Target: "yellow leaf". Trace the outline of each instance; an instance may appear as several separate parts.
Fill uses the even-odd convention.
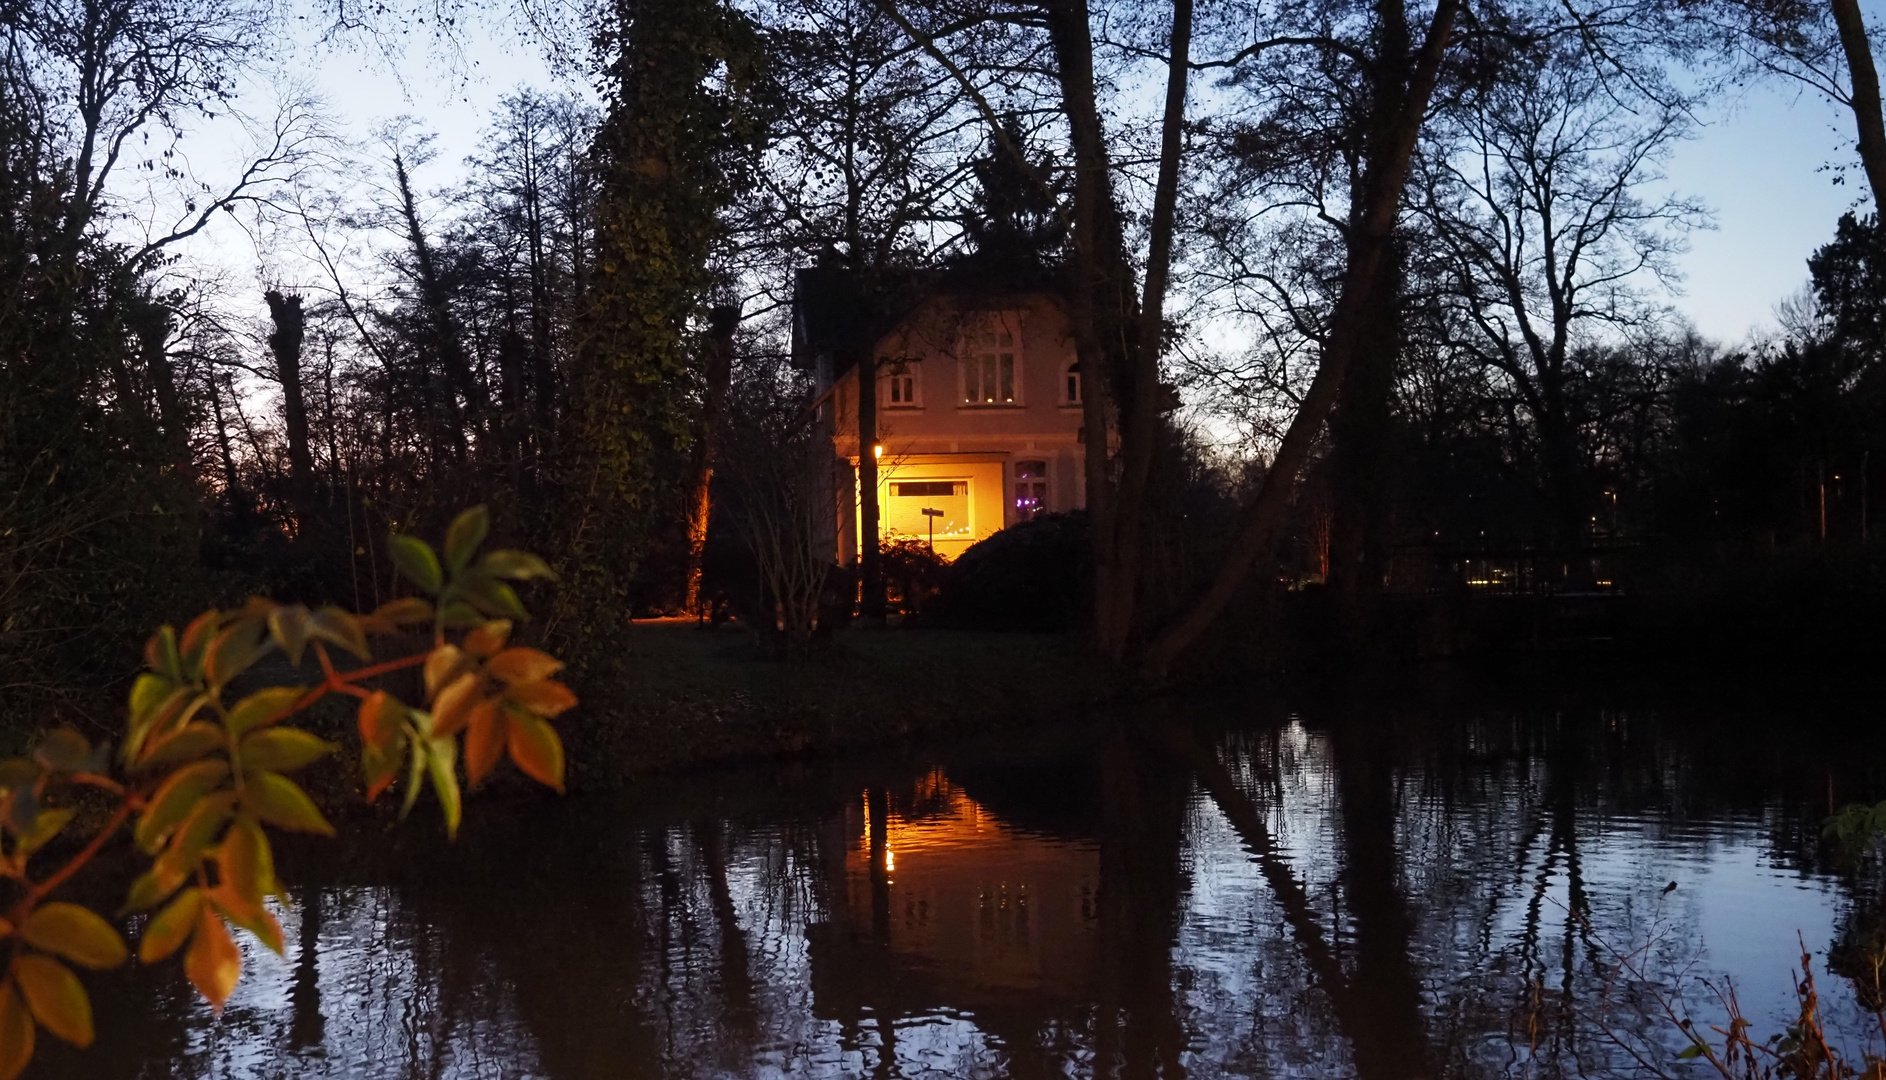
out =
[[[116,967],[127,959],[128,951],[117,930],[96,913],[80,905],[63,902],[50,902],[36,908],[21,928],[21,937],[31,945],[85,967],[100,970]]]
[[[200,905],[195,931],[184,961],[185,972],[192,984],[218,1015],[241,975],[241,954],[220,917],[207,905]]]
[[[362,748],[361,754],[363,771],[367,785],[367,800],[371,802],[384,792],[396,778],[402,758],[396,747],[390,745],[385,747],[369,744]]]
[[[71,809],[49,809],[40,811],[36,817],[32,829],[19,835],[16,841],[16,852],[31,855],[51,841],[74,816],[75,811]]]
[[[336,606],[326,605],[314,614],[311,626],[311,636],[328,642],[346,650],[359,659],[366,660],[370,655],[363,629],[353,615]]]
[[[253,729],[279,720],[288,715],[293,706],[306,692],[306,688],[297,686],[267,687],[246,697],[229,710],[225,726],[232,737],[238,737]]]
[[[170,695],[178,689],[174,683],[160,675],[146,672],[139,675],[133,685],[129,700],[130,721],[135,724],[146,719],[149,714]]]
[[[430,731],[435,736],[453,736],[464,727],[470,710],[480,699],[481,679],[474,672],[467,672],[445,686],[438,694],[433,705]]]
[[[507,741],[511,759],[526,774],[562,793],[564,781],[564,757],[560,740],[550,725],[537,717],[513,713],[509,718]]]
[[[246,775],[241,802],[260,820],[284,829],[333,836],[334,830],[302,789],[284,776],[273,772],[261,771]]]
[[[505,713],[495,701],[485,700],[474,707],[469,714],[464,749],[467,776],[473,786],[480,784],[502,756],[505,747],[507,723]]]
[[[262,769],[283,772],[299,769],[333,752],[336,746],[298,728],[274,727],[251,733],[240,745],[240,760],[245,770]]]
[[[190,870],[166,855],[158,858],[151,869],[136,879],[129,888],[126,901],[121,911],[121,915],[150,908],[172,894],[188,878]]]
[[[145,925],[139,946],[139,961],[144,964],[152,964],[167,958],[183,945],[197,925],[197,920],[202,904],[202,892],[194,886],[181,892]]]
[[[147,852],[154,852],[171,829],[185,817],[200,798],[230,775],[228,764],[220,758],[197,763],[178,770],[167,778],[152,795],[134,833],[135,841]]]
[[[449,838],[454,838],[462,816],[462,800],[455,769],[455,757],[456,743],[450,737],[432,739],[427,759],[427,769],[436,795],[444,812]]]
[[[538,650],[522,647],[514,647],[498,653],[487,662],[487,670],[495,677],[508,684],[524,683],[547,679],[565,667],[560,661]]]
[[[291,664],[299,666],[310,635],[311,617],[308,608],[299,604],[275,607],[268,615],[267,622],[271,637],[287,656]]]
[[[392,601],[377,607],[370,617],[394,626],[407,625],[425,622],[434,617],[431,605],[423,599],[415,597],[409,597]]]
[[[489,533],[489,514],[486,506],[478,505],[461,512],[448,527],[444,549],[447,563],[455,574],[463,571],[478,547]]]
[[[206,647],[203,672],[205,677],[212,685],[221,686],[252,665],[263,653],[266,640],[266,629],[261,618],[242,618],[217,634]]]
[[[215,725],[204,721],[192,721],[159,742],[148,745],[143,760],[137,764],[140,769],[180,764],[196,760],[224,744],[225,738],[223,731]]]
[[[424,684],[429,698],[437,693],[440,688],[455,678],[465,665],[465,655],[454,645],[442,644],[433,649],[424,664]]]
[[[194,870],[203,853],[215,840],[233,813],[236,802],[236,792],[223,790],[202,797],[173,835],[165,856],[187,870]]]
[[[0,1080],[14,1080],[31,1060],[35,1041],[35,1026],[28,1008],[12,984],[0,988]]]
[[[504,697],[532,713],[542,717],[554,717],[577,704],[576,696],[563,684],[554,680],[543,679],[509,685],[504,692]]]
[[[490,621],[470,631],[464,640],[464,650],[474,656],[482,658],[489,657],[503,648],[512,626],[510,620],[499,619]]]
[[[266,837],[262,830],[245,819],[230,828],[219,850],[218,863],[223,883],[228,886],[247,904],[259,909],[264,896],[272,890],[272,858]]]
[[[165,624],[148,639],[145,648],[145,656],[147,667],[175,683],[186,681],[183,670],[174,627]]]
[[[76,976],[64,965],[49,957],[29,953],[20,956],[15,962],[14,977],[34,1018],[53,1035],[81,1049],[89,1046],[94,1038],[92,1014],[89,999]]]

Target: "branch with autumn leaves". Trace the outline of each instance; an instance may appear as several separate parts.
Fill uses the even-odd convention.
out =
[[[515,550],[478,554],[490,529],[487,511],[477,506],[452,521],[441,552],[409,535],[390,537],[390,554],[399,572],[426,595],[392,601],[367,615],[252,599],[239,609],[205,611],[182,630],[162,626],[145,645],[146,666],[131,689],[125,734],[116,756],[68,728],[46,732],[26,757],[0,761],[0,877],[11,879],[18,894],[0,919],[6,973],[0,981],[0,1080],[13,1080],[32,1058],[38,1029],[83,1049],[95,1038],[90,999],[72,966],[101,971],[124,964],[131,953],[113,922],[82,905],[52,898],[130,823],[132,840],[153,861],[131,885],[119,917],[148,912],[137,941],[140,963],[161,963],[181,951],[185,976],[218,1013],[240,979],[242,960],[231,928],[246,930],[279,955],[284,949],[282,930],[266,900],[286,901],[273,864],[269,829],[333,836],[335,830],[291,775],[331,754],[338,747],[286,722],[333,693],[357,698],[361,759],[369,800],[376,800],[404,778],[402,817],[429,786],[453,836],[462,817],[462,781],[478,787],[507,755],[524,774],[561,792],[564,774],[563,744],[549,721],[577,703],[572,691],[553,678],[563,665],[545,652],[509,643],[514,624],[529,617],[511,582],[554,577],[541,558]],[[116,801],[108,817],[79,850],[42,876],[31,864],[74,818],[64,796],[82,786],[102,790]],[[226,704],[230,684],[273,654],[297,669],[319,668],[316,684],[265,686]],[[430,625],[432,644],[424,651],[376,661],[371,642]],[[420,667],[426,708],[413,707],[374,683],[386,675]]]

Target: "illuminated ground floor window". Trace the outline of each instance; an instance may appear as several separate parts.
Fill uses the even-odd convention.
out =
[[[1039,460],[1016,461],[1014,468],[1014,512],[1016,520],[1028,520],[1049,510],[1047,462]]]
[[[884,518],[887,539],[962,540],[972,539],[970,483],[967,479],[892,481]]]

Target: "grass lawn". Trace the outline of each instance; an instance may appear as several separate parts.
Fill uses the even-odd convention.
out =
[[[584,700],[560,725],[569,744],[572,785],[601,788],[635,773],[905,741],[918,737],[1069,719],[1114,697],[1120,685],[1078,637],[1039,634],[848,628],[812,655],[790,660],[767,655],[751,634],[729,626],[711,630],[686,620],[651,620],[635,624],[622,686],[583,688]]]

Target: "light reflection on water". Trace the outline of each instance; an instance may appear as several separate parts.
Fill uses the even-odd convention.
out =
[[[281,959],[246,942],[246,978],[220,1021],[191,998],[174,968],[95,981],[101,1043],[87,1053],[47,1052],[36,1075],[103,1077],[777,1077],[1574,1075],[1600,1073],[1624,1060],[1617,1039],[1646,1047],[1671,1033],[1627,1008],[1599,1015],[1614,957],[1657,933],[1656,970],[1731,975],[1758,1030],[1779,1031],[1788,1017],[1798,932],[1817,955],[1841,932],[1852,886],[1812,868],[1813,809],[1787,783],[1722,785],[1681,739],[1606,723],[1472,723],[1464,737],[1297,724],[1190,732],[1214,766],[1175,750],[1172,737],[1110,729],[946,752],[923,762],[691,778],[638,797],[486,809],[452,848],[396,838],[336,862],[290,861],[287,877],[309,883],[281,913],[290,948]],[[1866,1025],[1845,982],[1821,976],[1835,1026],[1857,1037]]]

